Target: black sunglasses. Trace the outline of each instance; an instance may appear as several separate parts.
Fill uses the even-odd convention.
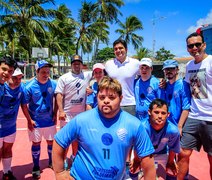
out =
[[[201,43],[195,43],[193,44],[189,44],[186,46],[190,49],[194,48],[194,46],[198,48],[203,44]]]

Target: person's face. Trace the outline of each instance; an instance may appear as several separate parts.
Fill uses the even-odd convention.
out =
[[[21,75],[13,76],[12,76],[8,82],[10,87],[12,88],[16,88],[19,87],[22,79],[23,75],[19,74]]]
[[[127,50],[123,45],[122,43],[119,43],[115,45],[113,49],[114,49],[114,53],[116,57],[116,59],[122,62],[125,60],[127,54]]]
[[[150,122],[152,126],[155,130],[159,130],[163,128],[166,122],[166,120],[169,115],[166,105],[161,106],[163,107],[159,107],[156,105],[154,105],[152,110],[148,110],[148,113],[150,118]]]
[[[152,67],[150,67],[146,65],[141,65],[140,68],[140,73],[141,77],[143,80],[147,80],[151,77],[152,71]]]
[[[3,62],[2,62],[0,66],[0,84],[2,84],[7,81],[11,78],[13,73],[14,73],[14,67],[11,67],[6,64]]]
[[[100,91],[99,91],[97,95],[98,105],[98,107],[104,117],[109,118],[113,118],[120,110],[120,105],[122,98],[122,96],[119,96],[118,93],[113,91],[113,90],[108,89],[104,89]]]
[[[201,36],[194,36],[190,38],[187,41],[187,50],[191,56],[193,56],[196,61],[199,62],[204,59],[205,50],[206,46],[206,43],[203,43],[202,40]]]
[[[165,70],[164,68],[164,73],[165,77],[169,80],[172,80],[176,78],[178,73],[178,68],[166,68]]]
[[[40,68],[39,73],[37,70],[37,78],[39,82],[43,84],[47,82],[50,76],[50,67],[42,67],[44,68]]]
[[[80,61],[75,61],[71,64],[72,72],[75,74],[80,74],[82,70],[83,65],[82,64]]]
[[[94,68],[93,75],[97,82],[99,82],[102,78],[104,75],[104,71],[102,69],[96,68],[95,70]]]

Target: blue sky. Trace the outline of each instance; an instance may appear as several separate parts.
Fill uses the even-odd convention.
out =
[[[120,16],[119,18],[123,23],[128,16],[133,15],[137,16],[142,22],[143,26],[143,30],[136,32],[144,38],[143,46],[151,50],[153,49],[153,38],[155,41],[155,52],[162,47],[165,47],[165,49],[169,50],[178,57],[182,57],[189,56],[186,50],[186,45],[185,40],[188,35],[193,32],[199,27],[204,24],[212,23],[212,0],[151,0],[124,0],[125,6],[120,9],[123,15],[122,17]],[[72,11],[72,17],[77,18],[78,11],[81,6],[81,0],[56,0],[56,5],[62,4],[66,4],[68,8]],[[119,34],[116,34],[115,31],[118,27],[117,25],[110,25],[110,42],[109,46],[112,47],[112,42],[119,37]],[[128,48],[128,54],[131,55],[136,54],[134,49],[129,43]],[[155,18],[155,24],[153,27],[153,18]]]

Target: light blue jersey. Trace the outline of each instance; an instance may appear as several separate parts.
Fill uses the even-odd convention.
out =
[[[53,118],[53,104],[54,92],[56,87],[56,83],[55,81],[50,79],[44,84],[39,83],[37,79],[35,78],[29,82],[26,86],[25,95],[26,95],[27,103],[29,104],[28,109],[29,107],[29,112],[32,119],[33,120],[35,121],[36,125],[36,127],[40,127],[39,128],[52,126],[54,125]]]
[[[149,116],[148,115],[148,111],[150,103],[155,99],[161,97],[161,90],[159,87],[159,81],[156,77],[152,76],[151,77],[151,78],[146,81],[144,81],[140,78],[136,81],[135,86],[135,90],[136,108],[136,117],[143,121],[147,120]]]
[[[170,151],[172,151],[176,153],[179,153],[180,151],[180,134],[178,128],[172,123],[168,121],[167,121],[165,125],[160,131],[155,131],[157,130],[153,129],[149,121],[144,121],[143,124],[150,138],[155,149],[154,155],[155,154],[166,154]]]
[[[19,108],[20,104],[22,104],[26,103],[26,101],[24,97],[24,85],[22,84],[18,87],[12,90],[6,82],[4,85],[4,94],[2,97],[1,103],[0,106],[0,138],[5,137],[12,134],[16,132],[16,122]]]
[[[87,96],[86,103],[87,104],[91,106],[93,108],[97,106],[97,97],[98,83],[96,82],[95,81],[91,87],[91,89],[94,91],[89,95]]]
[[[76,179],[99,179],[103,180],[114,179],[123,179],[125,172],[125,163],[131,146],[133,146],[139,157],[148,156],[154,152],[154,148],[144,128],[138,119],[126,112],[121,110],[114,118],[110,119],[106,119],[102,116],[97,107],[93,109],[82,113],[76,116],[64,127],[55,135],[55,140],[61,147],[65,149],[69,146],[72,141],[76,139],[79,143],[79,148],[71,169],[70,174]]]
[[[171,84],[168,82],[167,82],[165,90],[165,101],[168,103],[170,115],[168,118],[171,122],[177,125],[180,119],[181,114],[183,110],[188,110],[190,109],[190,105],[191,97],[189,85],[184,80],[180,79],[179,79],[172,84]]]

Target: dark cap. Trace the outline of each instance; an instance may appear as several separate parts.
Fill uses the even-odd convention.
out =
[[[71,64],[76,61],[78,61],[82,63],[83,65],[83,62],[81,56],[77,55],[73,55],[71,59]]]

